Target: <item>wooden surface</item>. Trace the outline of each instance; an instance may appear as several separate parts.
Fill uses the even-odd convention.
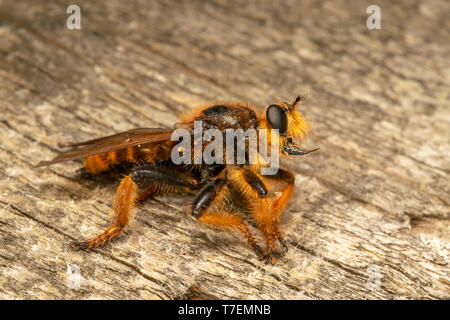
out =
[[[167,299],[188,298],[357,299],[450,298],[449,254],[450,246],[450,76],[449,1],[405,1],[401,4],[380,0],[382,30],[366,29],[367,5],[364,1],[257,1],[180,1],[24,1],[2,0],[0,6],[0,299],[57,299]],[[298,93],[307,95],[302,109],[314,129],[307,146],[321,147],[319,152],[283,164],[296,174],[296,193],[283,225],[290,252],[273,266],[261,263],[238,235],[215,231],[199,224],[185,213],[189,198],[157,198],[138,209],[130,227],[116,242],[90,253],[71,250],[69,241],[90,238],[107,227],[117,181],[101,177],[90,177],[81,173],[81,162],[72,162],[36,169],[31,166],[56,154],[58,142],[83,140],[138,127],[170,127],[182,113],[206,102],[242,101],[254,104],[260,111],[273,102],[293,99]],[[67,5],[80,4],[82,30],[66,29]],[[67,265],[80,267],[82,279],[78,291],[67,287]]]

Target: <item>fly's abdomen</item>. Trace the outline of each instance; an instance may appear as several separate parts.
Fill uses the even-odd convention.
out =
[[[149,163],[167,160],[168,156],[170,159],[171,151],[173,145],[173,141],[167,141],[163,143],[138,145],[128,148],[90,156],[85,159],[83,164],[87,171],[92,174],[98,174],[107,171],[114,166],[120,165],[124,163],[151,162]]]
[[[117,165],[123,162],[135,162],[138,160],[133,151],[134,147],[129,148],[90,156],[85,159],[83,164],[87,171],[92,174],[98,174],[105,171],[109,170],[112,166]]]

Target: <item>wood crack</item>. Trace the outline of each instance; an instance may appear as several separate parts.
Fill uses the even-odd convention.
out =
[[[58,234],[73,241],[76,241],[76,239],[69,235],[63,232],[57,228],[43,221],[36,218],[32,215],[22,210],[15,205],[4,201],[0,199],[0,203],[4,204],[13,209],[13,213],[14,212],[34,221],[38,224],[43,226],[48,229],[53,231]],[[164,286],[164,283],[150,276],[141,270],[136,266],[124,260],[118,258],[113,255],[98,249],[94,249],[90,251],[103,255],[131,269],[140,275],[144,278],[160,286]],[[151,292],[156,295],[162,299],[165,298],[156,292]],[[167,295],[166,298],[170,298]]]

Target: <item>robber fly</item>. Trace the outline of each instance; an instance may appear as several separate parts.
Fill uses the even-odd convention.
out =
[[[72,148],[60,154],[52,160],[40,162],[37,167],[78,159],[84,159],[84,167],[90,174],[97,174],[109,171],[117,167],[128,168],[117,190],[113,207],[115,215],[112,224],[102,233],[87,241],[73,242],[72,247],[80,249],[89,249],[104,245],[108,241],[120,234],[124,227],[128,225],[134,206],[156,195],[171,194],[186,195],[192,193],[196,194],[190,206],[190,214],[202,223],[223,229],[240,231],[257,254],[267,262],[274,262],[273,254],[278,243],[284,253],[288,248],[279,229],[281,214],[288,204],[293,193],[295,176],[290,172],[280,168],[274,175],[262,175],[259,170],[266,165],[259,157],[255,163],[246,162],[239,164],[216,163],[212,164],[174,164],[171,157],[178,143],[170,138],[175,129],[183,128],[194,135],[194,123],[201,120],[205,129],[216,129],[221,132],[231,129],[253,129],[258,132],[263,129],[276,129],[275,137],[281,155],[288,157],[292,155],[304,155],[316,150],[302,150],[299,145],[308,132],[308,125],[301,113],[295,109],[302,99],[298,96],[293,103],[282,102],[270,105],[260,117],[254,107],[244,103],[226,103],[204,106],[185,116],[171,129],[139,128],[105,137],[77,143],[69,143],[64,146]],[[258,229],[265,239],[265,250],[259,246],[249,227],[249,223]],[[269,145],[275,141],[269,139]],[[181,148],[174,153],[182,152]]]

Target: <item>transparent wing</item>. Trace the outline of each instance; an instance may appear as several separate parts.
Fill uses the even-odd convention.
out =
[[[85,158],[92,155],[114,151],[131,147],[136,145],[155,142],[161,142],[170,139],[173,129],[147,128],[137,128],[124,132],[104,137],[77,143],[68,143],[61,146],[74,147],[73,149],[63,152],[50,161],[42,161],[34,167],[40,167],[62,162]]]

